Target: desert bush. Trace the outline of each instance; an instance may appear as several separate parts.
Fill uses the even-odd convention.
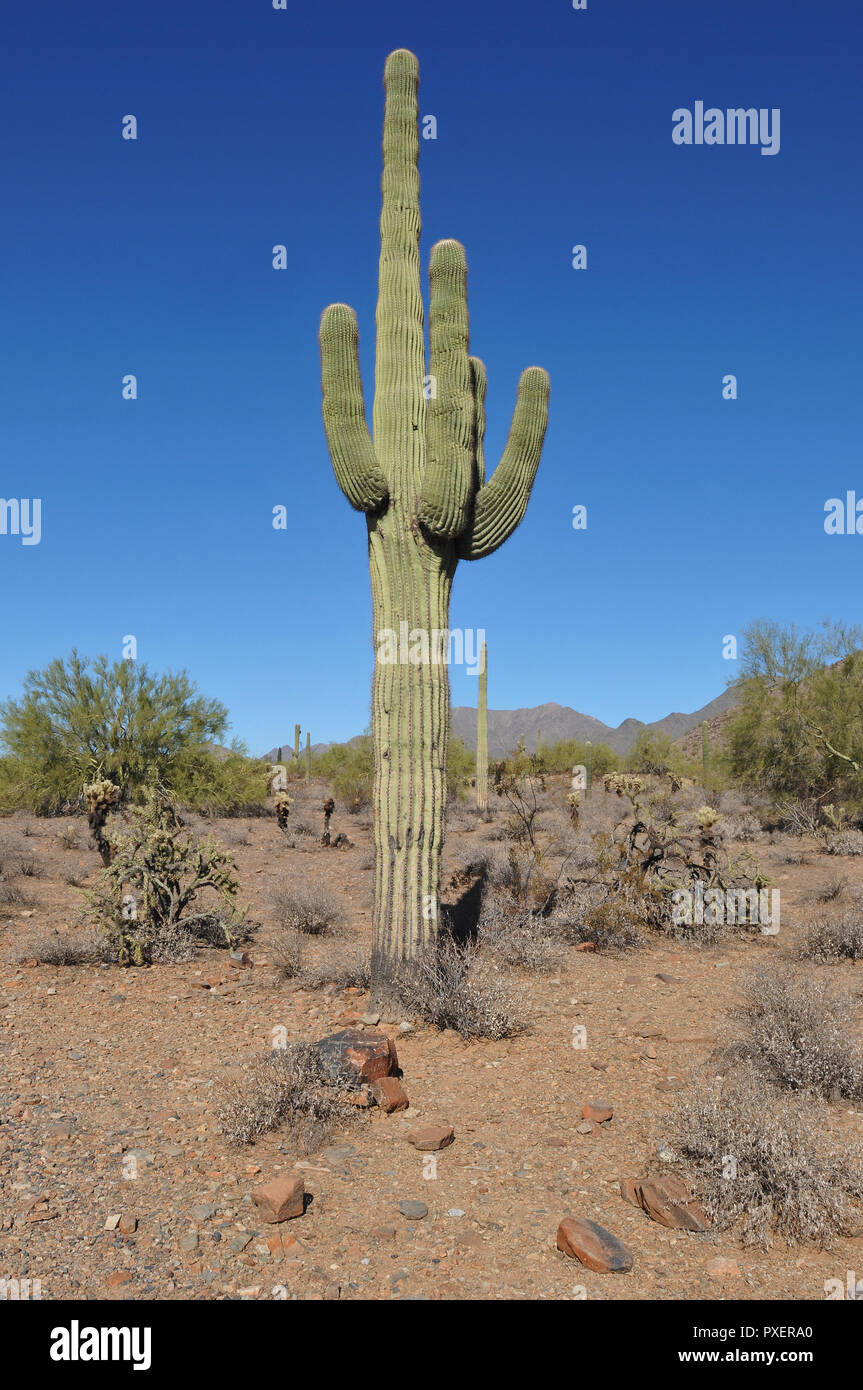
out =
[[[848,895],[850,885],[847,876],[841,873],[834,873],[823,880],[813,891],[812,895],[817,902],[825,903],[834,902]]]
[[[80,849],[82,845],[80,830],[78,825],[73,822],[65,824],[58,828],[55,838],[59,849],[66,850]]]
[[[303,989],[317,990],[332,986],[336,993],[351,988],[368,992],[371,984],[371,966],[369,958],[356,949],[328,959],[318,960],[315,964],[303,968],[298,975],[297,982]]]
[[[762,835],[762,826],[757,816],[750,812],[724,816],[724,833],[728,839],[740,842],[751,843]]]
[[[35,904],[33,898],[23,889],[18,884],[0,880],[0,913],[5,909],[13,909],[30,908]]]
[[[485,894],[483,901],[478,926],[478,940],[480,947],[505,965],[536,973],[550,972],[560,963],[560,939],[549,933],[546,922],[541,916],[526,909],[515,907],[496,894]]]
[[[569,894],[555,907],[550,919],[550,928],[559,939],[570,945],[591,944],[599,951],[624,952],[644,946],[647,940],[645,925],[632,903],[621,897],[607,896],[602,893],[590,895],[583,892]]]
[[[42,964],[61,966],[108,962],[114,959],[114,952],[102,933],[95,929],[82,928],[71,932],[61,933],[44,930],[29,933],[16,940],[11,957],[17,964],[30,959]]]
[[[271,907],[277,931],[317,935],[328,933],[343,923],[345,916],[343,902],[322,884],[313,882],[307,884],[299,883],[281,886],[271,897]]]
[[[242,1078],[227,1083],[218,1114],[221,1131],[228,1142],[238,1146],[251,1143],[260,1136],[283,1125],[287,1126],[292,1140],[301,1152],[311,1152],[325,1142],[334,1124],[345,1125],[356,1115],[355,1109],[342,1100],[330,1074],[313,1044],[297,1043],[285,1049],[276,1049],[252,1062],[246,1069]]]
[[[863,854],[863,833],[858,829],[847,829],[827,833],[824,839],[824,847],[829,855],[858,856]]]
[[[515,990],[507,989],[499,977],[483,965],[475,948],[470,945],[458,946],[449,935],[442,935],[436,943],[415,960],[405,962],[396,973],[393,985],[399,1001],[406,1011],[440,1029],[453,1029],[466,1038],[500,1040],[524,1032],[526,1026]]]
[[[104,833],[111,849],[111,863],[101,870],[96,884],[86,897],[86,913],[111,943],[120,964],[142,964],[151,960],[187,959],[196,940],[227,946],[234,943],[237,926],[236,899],[238,888],[232,860],[214,840],[197,840],[182,822],[171,803],[152,791],[144,808],[130,807],[126,821],[114,818]],[[214,905],[205,909],[197,901],[208,889],[214,898]]]
[[[822,962],[836,961],[840,959],[863,960],[863,908],[858,905],[853,907],[836,907],[816,913],[807,924],[804,937],[798,949],[799,958]]]
[[[852,1099],[863,1098],[863,1051],[851,1033],[855,1007],[853,999],[834,994],[825,979],[785,964],[757,972],[744,986],[743,1003],[736,1016],[742,1025],[741,1034],[733,1039],[726,1050],[734,1058],[741,1059],[784,1089],[809,1092],[827,1099],[842,1097]]]
[[[687,1180],[718,1231],[736,1229],[744,1244],[769,1249],[777,1235],[793,1246],[808,1240],[827,1246],[836,1234],[850,1234],[859,1223],[859,1200],[863,1194],[863,1152],[857,1147],[849,1154],[827,1133],[823,1122],[825,1108],[813,1100],[780,1093],[754,1067],[740,1066],[725,1078],[706,1077],[679,1099],[675,1110],[667,1117],[666,1137],[675,1155],[674,1165]],[[733,1181],[727,1177],[729,1159],[734,1162]]]

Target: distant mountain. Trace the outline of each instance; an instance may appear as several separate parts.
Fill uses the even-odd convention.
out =
[[[515,710],[488,710],[489,752],[492,757],[502,757],[514,749],[523,736],[528,751],[535,750],[540,733],[545,744],[553,744],[565,739],[590,740],[594,745],[604,743],[623,756],[631,750],[641,730],[647,728],[667,735],[675,742],[700,725],[703,720],[712,721],[723,715],[738,702],[737,690],[730,688],[700,709],[691,713],[672,712],[662,719],[649,724],[630,717],[614,728],[593,717],[556,703]],[[476,746],[476,709],[471,707],[453,707],[451,711],[451,730],[473,751]],[[289,764],[293,759],[293,740],[282,745],[282,761]],[[278,746],[261,755],[267,761],[276,762]],[[313,753],[326,751],[332,745],[328,743],[312,744]],[[363,735],[358,735],[347,743],[356,743]],[[301,762],[304,752],[304,743],[301,747]]]
[[[544,743],[551,744],[568,739],[606,744],[622,756],[631,750],[641,730],[647,728],[668,735],[674,742],[705,721],[709,721],[732,707],[739,699],[736,689],[728,689],[699,710],[689,713],[674,712],[649,724],[630,717],[614,728],[571,708],[554,703],[515,710],[488,710],[489,752],[492,757],[503,757],[515,747],[523,736],[528,751],[535,750],[540,733]],[[473,750],[476,746],[476,709],[469,707],[454,707],[451,712],[452,732]]]

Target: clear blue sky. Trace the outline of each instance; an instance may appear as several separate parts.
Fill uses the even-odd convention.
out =
[[[499,553],[457,570],[450,624],[487,630],[493,708],[559,701],[611,723],[695,708],[722,691],[733,665],[721,659],[721,640],[758,615],[813,624],[825,614],[859,621],[863,536],[825,536],[824,501],[855,488],[861,497],[861,12],[852,0],[593,1],[580,13],[566,0],[463,0],[294,3],[277,12],[269,0],[157,0],[77,6],[50,2],[7,9],[0,67],[3,169],[0,496],[43,499],[41,544],[0,535],[0,696],[17,695],[24,673],[71,649],[120,657],[124,634],[137,636],[140,658],[157,670],[187,668],[201,689],[229,705],[234,732],[258,752],[308,726],[314,741],[352,736],[367,724],[372,653],[365,523],[344,501],[332,476],[321,425],[316,327],[323,306],[342,299],[358,309],[367,396],[372,385],[384,56],[398,46],[420,56],[420,112],[438,117],[438,141],[421,141],[423,253],[441,236],[464,241],[469,262],[473,349],[489,366],[489,459],[500,456],[521,367],[538,362],[552,377],[552,415],[543,461],[525,523]],[[781,151],[672,144],[672,111],[699,101],[718,107],[781,108]],[[453,671],[453,703],[475,703],[476,678]],[[131,112],[140,122],[137,142],[121,139],[121,119]],[[125,373],[138,375],[139,400],[120,398]],[[588,270],[571,269],[573,244],[588,245]],[[288,532],[272,530],[272,507],[289,507]],[[273,244],[288,245],[289,269],[272,269]],[[572,507],[587,504],[588,530],[572,531]],[[738,376],[739,400],[722,400],[724,374]]]

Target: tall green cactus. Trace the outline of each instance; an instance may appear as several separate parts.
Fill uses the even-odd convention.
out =
[[[488,729],[487,706],[487,645],[483,642],[480,652],[480,660],[477,719],[476,782],[476,805],[478,810],[486,811],[488,807]]]
[[[320,327],[324,426],[336,479],[353,508],[366,513],[376,655],[372,700],[372,730],[375,754],[374,799],[376,853],[373,968],[377,992],[400,960],[416,956],[436,936],[446,793],[449,686],[446,662],[396,662],[385,649],[392,633],[421,632],[432,647],[434,631],[447,632],[451,585],[458,559],[476,560],[497,550],[523,518],[539,461],[547,420],[549,381],[546,371],[534,366],[522,372],[508,442],[494,475],[485,482],[484,450],[486,373],[482,361],[469,355],[465,251],[455,240],[438,241],[430,253],[428,401],[419,257],[418,64],[414,54],[399,49],[386,60],[375,390],[371,435],[367,425],[359,367],[357,315],[345,303],[324,310]]]
[[[301,727],[299,723],[296,722],[294,732],[294,755],[295,763],[299,763],[300,743]]]

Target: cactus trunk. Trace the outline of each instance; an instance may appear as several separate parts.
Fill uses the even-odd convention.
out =
[[[298,763],[299,759],[300,743],[301,727],[299,724],[295,724],[294,735],[294,755],[295,763]]]
[[[539,367],[522,373],[512,426],[502,460],[487,484],[483,457],[485,372],[482,362],[468,355],[467,270],[463,248],[455,241],[438,242],[431,251],[429,388],[427,401],[423,303],[420,289],[417,60],[403,49],[388,57],[384,77],[386,95],[373,437],[367,427],[359,369],[357,317],[345,304],[332,305],[323,313],[320,330],[324,423],[335,476],[350,504],[366,514],[376,656],[372,703],[376,866],[374,916],[373,989],[380,996],[400,961],[417,956],[436,937],[446,795],[449,688],[446,660],[450,590],[458,558],[479,559],[501,545],[522,519],[538,464],[547,419],[548,377]]]
[[[487,647],[484,642],[481,647],[480,660],[477,722],[476,779],[476,803],[478,811],[486,811],[488,807],[488,730],[487,707]]]

